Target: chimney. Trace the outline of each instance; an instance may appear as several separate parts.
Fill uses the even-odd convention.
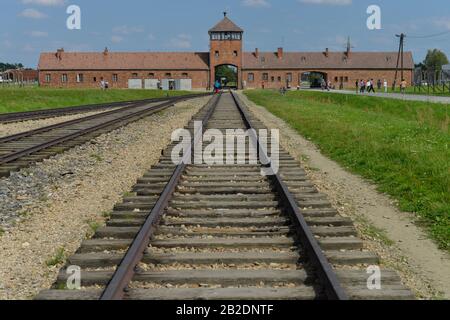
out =
[[[256,47],[255,52],[254,54],[256,58],[259,58],[259,49],[257,48]]]
[[[283,57],[283,48],[279,47],[281,48],[278,48],[277,54],[279,59],[282,59]]]
[[[103,53],[105,57],[106,56],[107,56],[109,52],[108,48],[106,46]]]
[[[57,49],[56,55],[57,59],[62,60],[62,53],[64,53],[64,48],[59,48],[61,49]]]
[[[325,53],[324,51],[325,57],[329,57],[329,48],[326,48]]]

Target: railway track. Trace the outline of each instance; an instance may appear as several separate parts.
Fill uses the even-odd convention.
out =
[[[163,110],[183,100],[204,96],[204,94],[170,98],[149,103],[145,102],[134,103],[128,107],[110,111],[57,124],[5,137],[0,138],[0,177],[4,177],[9,176],[11,172],[17,171],[30,165],[48,158],[54,155],[65,151],[73,147],[84,143],[100,135]]]
[[[137,104],[148,103],[153,103],[167,100],[169,98],[157,98],[153,99],[149,99],[130,101],[115,102],[100,104],[95,104],[79,106],[56,108],[23,112],[0,114],[0,124],[5,124],[10,123],[44,119],[64,116],[94,111],[98,111],[121,107],[131,107]]]
[[[254,300],[269,299],[410,299],[414,296],[401,283],[397,273],[382,269],[382,286],[380,290],[369,290],[367,286],[367,265],[379,265],[379,257],[365,250],[350,220],[339,216],[324,196],[317,192],[298,163],[284,150],[279,150],[280,164],[279,175],[261,176],[262,163],[267,163],[267,154],[261,150],[258,164],[234,165],[210,165],[172,164],[171,153],[176,144],[171,144],[163,153],[159,163],[146,173],[133,188],[134,195],[123,199],[122,203],[116,205],[106,226],[98,230],[92,239],[85,240],[77,252],[68,259],[66,266],[61,269],[57,281],[52,289],[41,292],[35,299],[43,300],[100,299],[106,300],[125,299],[139,300],[144,299],[250,299]],[[203,121],[205,129],[263,129],[262,123],[255,119],[233,93],[213,98],[191,121],[186,128],[194,134],[194,121]],[[66,272],[71,265],[81,268],[81,290],[68,290],[67,285],[70,276]],[[246,158],[252,154],[245,148]]]

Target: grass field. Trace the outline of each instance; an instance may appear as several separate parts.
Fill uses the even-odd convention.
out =
[[[166,96],[168,92],[157,90],[115,90],[113,89],[105,91],[98,89],[51,89],[33,87],[29,88],[0,88],[0,113],[6,113],[27,111],[51,108],[58,108],[70,106],[104,103],[122,101],[146,99],[162,97]],[[170,91],[169,95],[172,96],[176,95],[189,94],[189,92],[174,91]]]
[[[354,96],[309,92],[290,92],[284,97],[274,91],[245,91],[245,93],[252,101],[267,108],[270,112],[283,119],[301,134],[316,143],[325,154],[350,170],[377,183],[379,191],[389,194],[398,201],[401,210],[415,212],[442,249],[450,250],[450,136],[449,132],[450,118],[450,105],[404,101],[371,97]]]

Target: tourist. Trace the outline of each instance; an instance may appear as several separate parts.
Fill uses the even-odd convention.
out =
[[[215,84],[214,85],[214,90],[215,94],[218,94],[219,93],[221,88],[221,84],[219,80],[216,80]]]
[[[388,83],[386,79],[384,79],[383,86],[384,84],[384,89],[385,93],[388,93]]]
[[[382,86],[382,82],[381,79],[378,79],[377,84],[378,91],[380,91]]]
[[[359,80],[356,80],[355,84],[356,88],[356,94],[357,92],[357,95],[360,90],[360,84]]]
[[[407,83],[405,79],[402,79],[400,86],[401,92],[403,94],[407,93],[406,92],[407,87]]]
[[[360,93],[363,94],[365,90],[365,84],[364,80],[361,80],[360,83]]]
[[[375,93],[374,86],[374,79],[372,79],[368,82],[370,83],[369,86],[368,92],[371,92]]]

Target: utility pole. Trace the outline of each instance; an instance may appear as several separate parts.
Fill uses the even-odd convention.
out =
[[[395,91],[398,76],[399,66],[400,64],[401,70],[401,81],[403,81],[404,77],[404,40],[406,36],[404,33],[399,34],[401,35],[396,35],[396,37],[400,38],[400,41],[398,53],[396,68],[395,76],[393,86],[393,90]]]

